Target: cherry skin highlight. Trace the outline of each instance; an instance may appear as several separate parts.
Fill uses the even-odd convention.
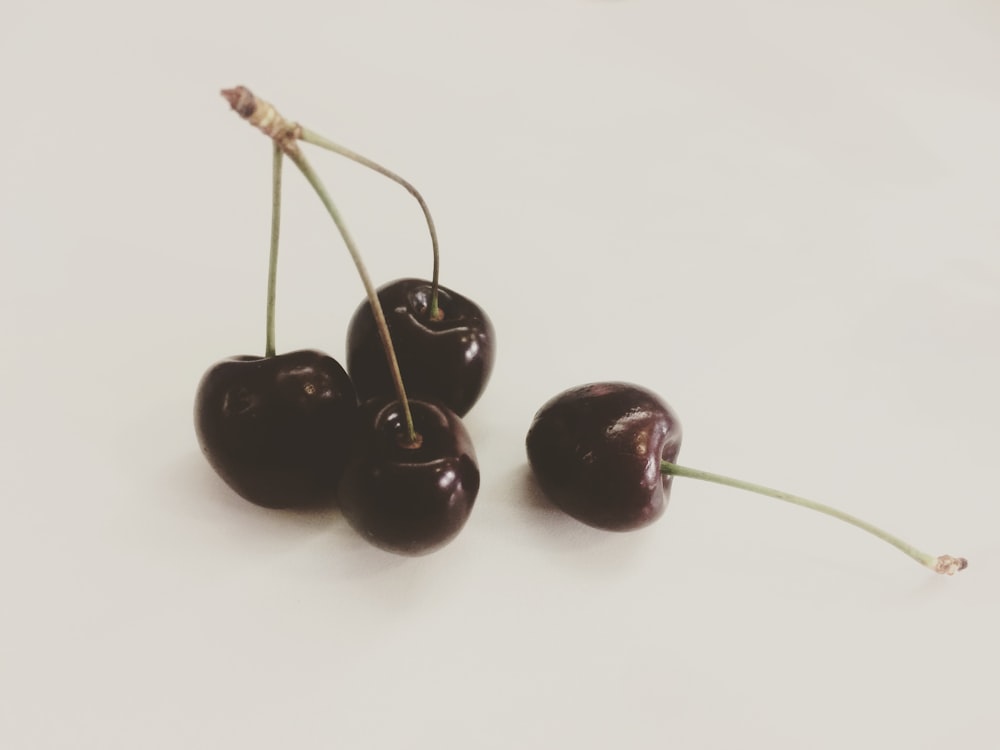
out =
[[[440,319],[432,319],[430,313],[431,281],[409,278],[395,281],[380,288],[377,293],[385,315],[407,394],[445,405],[459,416],[467,414],[485,389],[493,368],[495,357],[495,333],[491,322],[483,310],[472,301],[444,287],[439,287]],[[347,368],[362,400],[378,396],[391,397],[395,390],[370,305],[366,300],[358,307],[349,324],[347,343]]]
[[[472,442],[461,420],[446,407],[419,399],[410,399],[409,403],[419,443],[416,447],[408,446],[404,415],[397,400],[374,399],[359,407],[354,443],[340,489],[341,510],[351,526],[372,544],[390,552],[413,556],[433,552],[451,541],[463,528],[471,512],[480,484],[480,475]]]
[[[674,461],[679,451],[682,436],[680,422],[671,408],[652,392],[629,383],[594,383],[567,390],[544,404],[535,416],[527,434],[526,446],[529,462],[543,492],[557,507],[588,525],[607,530],[622,531],[637,529],[650,524],[662,515],[668,502],[672,476],[661,473],[661,461]]]
[[[270,357],[236,356],[218,362],[207,371],[198,386],[195,405],[195,426],[199,443],[208,461],[223,480],[243,498],[267,508],[310,509],[335,505],[337,487],[347,461],[357,407],[356,392],[344,368],[329,356],[315,350],[301,350]]]

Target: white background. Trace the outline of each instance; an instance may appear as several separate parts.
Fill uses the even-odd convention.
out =
[[[0,401],[0,744],[5,748],[994,748],[1000,735],[997,452],[1000,447],[1000,10],[992,0],[788,3],[545,0],[385,2],[4,2],[0,15],[0,224],[3,338]],[[286,115],[401,172],[423,190],[441,230],[444,283],[480,302],[496,324],[500,351],[492,384],[468,419],[484,479],[473,517],[455,543],[429,558],[401,559],[366,546],[334,511],[318,517],[265,511],[234,497],[205,464],[192,433],[192,399],[200,374],[225,355],[262,353],[271,144],[231,112],[217,90],[243,83],[277,104]],[[636,381],[664,395],[684,421],[683,462],[804,493],[881,524],[931,552],[969,556],[969,571],[940,578],[861,531],[771,500],[678,479],[665,518],[642,532],[618,535],[593,531],[545,506],[528,478],[522,440],[535,409],[563,388],[605,378]],[[345,325],[363,290],[323,208],[288,164],[278,304],[278,350],[315,346],[343,358]],[[354,232],[377,282],[430,273],[429,243],[417,206],[400,188],[329,153],[310,152]]]

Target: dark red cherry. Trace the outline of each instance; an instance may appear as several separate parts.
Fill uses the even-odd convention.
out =
[[[443,546],[455,537],[467,521],[479,489],[480,475],[471,439],[460,419],[446,407],[417,399],[409,399],[415,429],[420,438],[418,447],[408,447],[404,413],[398,401],[375,399],[360,406],[354,446],[340,488],[341,509],[351,526],[371,543],[385,550],[406,555],[426,554]]]
[[[444,287],[439,287],[439,308],[443,317],[433,321],[430,314],[431,282],[412,278],[393,281],[377,290],[383,308],[407,392],[413,396],[445,405],[460,416],[464,416],[481,396],[492,371],[495,354],[495,335],[493,326],[483,310],[472,301]],[[363,301],[349,323],[347,345],[347,368],[362,401],[378,396],[393,397],[395,390],[369,302]]]
[[[320,351],[302,350],[270,357],[238,356],[223,360],[208,369],[198,387],[195,406],[195,425],[199,443],[210,464],[232,489],[249,501],[265,507],[305,509],[333,505],[346,460],[358,403],[351,380],[341,365]]]
[[[527,435],[526,445],[529,461],[540,486],[547,497],[568,514],[589,525],[603,529],[624,531],[640,528],[656,520],[664,511],[668,500],[672,476],[661,473],[661,460],[673,462],[680,448],[681,427],[676,415],[662,400],[650,391],[628,383],[595,383],[568,390],[547,402],[536,414]]]

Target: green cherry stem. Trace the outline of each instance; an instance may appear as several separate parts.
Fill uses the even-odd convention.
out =
[[[352,258],[363,284],[376,321],[376,325],[386,353],[390,370],[398,397],[402,405],[406,427],[406,438],[405,445],[409,447],[418,447],[422,438],[416,433],[408,400],[404,387],[398,363],[383,310],[376,291],[355,243],[346,226],[344,221],[319,178],[301,152],[296,150],[288,153],[289,157],[302,173],[317,194],[335,223]]]
[[[958,558],[947,555],[935,556],[921,551],[893,535],[865,521],[837,509],[806,498],[746,481],[683,466],[666,461],[661,461],[661,473],[691,478],[727,486],[774,498],[816,511],[831,516],[867,532],[892,545],[922,565],[938,573],[951,575],[966,568],[968,564],[966,558]]]
[[[275,311],[277,270],[280,227],[281,189],[283,157],[283,152],[278,143],[274,141],[273,154],[272,183],[272,203],[271,226],[267,294],[266,337],[265,356],[269,358],[275,356]]]
[[[400,185],[416,199],[424,215],[432,242],[433,264],[431,297],[428,312],[432,320],[439,320],[443,315],[439,308],[438,292],[440,259],[438,238],[434,222],[426,202],[417,189],[406,179],[377,163],[312,131],[300,126],[297,136],[302,141],[330,151],[375,171]]]

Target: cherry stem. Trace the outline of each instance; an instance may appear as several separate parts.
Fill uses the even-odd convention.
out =
[[[439,320],[444,316],[439,307],[438,291],[439,285],[439,268],[440,264],[439,245],[436,228],[427,203],[417,189],[408,181],[397,174],[377,163],[314,132],[300,126],[297,136],[302,141],[328,150],[375,171],[400,185],[416,199],[424,215],[431,238],[433,258],[432,288],[429,309],[430,320]]]
[[[273,150],[271,227],[267,295],[266,336],[265,356],[269,358],[275,356],[275,310],[277,269],[280,226],[281,192],[283,152],[279,144],[275,141]]]
[[[380,301],[358,250],[341,216],[322,183],[298,147],[297,142],[303,130],[300,125],[284,118],[272,104],[256,96],[243,85],[221,91],[222,96],[241,117],[273,140],[275,147],[288,156],[304,175],[323,203],[338,229],[354,262],[365,289],[383,345],[397,394],[403,410],[406,429],[405,441],[400,442],[405,447],[418,447],[422,441],[421,436],[416,432],[409,403],[404,388],[397,359]]]
[[[383,310],[376,291],[355,243],[348,230],[344,221],[319,178],[300,151],[287,151],[289,157],[302,173],[320,198],[337,227],[352,258],[362,281],[375,318],[377,328],[385,351],[397,394],[403,409],[406,428],[406,446],[417,447],[422,440],[415,429],[408,399],[404,387],[398,363]]]
[[[890,544],[924,566],[938,573],[951,575],[966,568],[968,564],[966,558],[958,558],[947,555],[935,556],[921,551],[891,534],[863,520],[832,507],[795,495],[753,483],[696,469],[685,467],[666,461],[661,461],[661,473],[691,478],[736,488],[782,500],[797,505],[834,517],[863,530]]]

